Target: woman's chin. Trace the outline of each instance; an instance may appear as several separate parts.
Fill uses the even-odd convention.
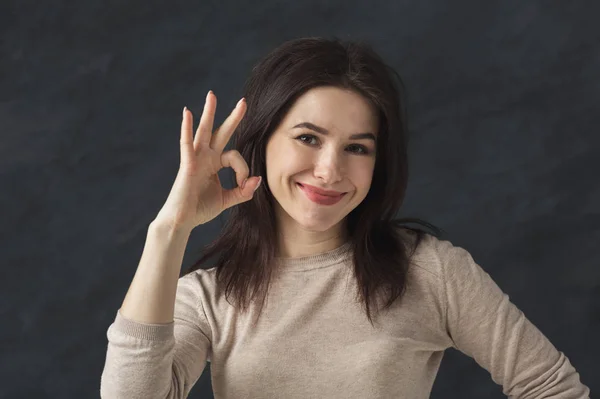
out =
[[[317,232],[324,232],[330,229],[335,224],[330,221],[324,221],[322,217],[318,218],[316,217],[312,218],[305,215],[300,217],[294,218],[295,221],[304,229]]]

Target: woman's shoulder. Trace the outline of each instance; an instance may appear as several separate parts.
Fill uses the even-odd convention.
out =
[[[405,247],[412,267],[414,266],[418,270],[425,271],[438,277],[442,275],[441,267],[444,258],[454,246],[451,242],[440,237],[434,235],[425,231],[418,232],[412,229],[405,227],[398,227],[397,232],[401,242]]]
[[[421,233],[421,240],[418,239],[418,233],[409,229],[403,228],[398,230],[404,243],[409,245],[408,253],[411,260],[411,266],[416,266],[415,270],[419,269],[435,275],[439,278],[445,279],[457,273],[463,269],[468,269],[470,264],[474,262],[472,255],[467,249],[455,244],[451,241],[442,237],[425,232]]]
[[[399,226],[395,230],[400,241],[409,251],[409,253],[415,252],[421,254],[427,254],[431,255],[433,250],[439,245],[440,239],[434,235],[422,230],[418,231],[414,229],[404,226]]]
[[[206,291],[214,289],[216,280],[216,268],[214,267],[209,269],[204,269],[200,268],[192,271],[189,271],[179,277],[178,287],[196,289],[201,288]]]

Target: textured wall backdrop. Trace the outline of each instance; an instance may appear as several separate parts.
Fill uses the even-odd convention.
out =
[[[445,229],[451,242],[466,248],[535,325],[566,354],[592,392],[599,391],[600,319],[600,34],[598,1],[495,0],[477,1],[416,0],[410,1],[264,1],[260,2],[174,1],[167,2],[69,1],[40,2],[3,0],[0,6],[0,185],[1,341],[0,396],[4,398],[97,398],[107,345],[106,330],[115,317],[141,256],[147,227],[165,201],[178,169],[181,110],[186,104],[198,120],[207,90],[212,89],[219,98],[216,124],[220,124],[240,97],[242,86],[253,64],[284,40],[311,35],[368,40],[401,75],[408,89],[411,177],[402,216],[421,217]],[[448,349],[432,392],[434,398],[502,398],[502,392],[483,368],[462,353]],[[215,237],[228,213],[192,232],[184,260],[186,266],[200,256],[200,248]],[[209,364],[190,397],[212,398]],[[222,171],[232,187],[231,172]]]

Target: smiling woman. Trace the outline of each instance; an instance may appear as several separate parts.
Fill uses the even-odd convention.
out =
[[[396,219],[404,199],[408,180],[407,127],[402,79],[366,43],[324,39],[312,37],[288,41],[275,49],[256,65],[246,83],[243,96],[247,101],[247,112],[232,137],[234,146],[248,162],[251,176],[263,176],[263,182],[252,200],[234,207],[219,237],[204,249],[204,255],[184,273],[194,273],[209,259],[218,255],[215,268],[220,284],[232,293],[241,311],[246,311],[249,301],[265,304],[269,284],[279,271],[280,260],[315,255],[349,245],[354,253],[357,293],[371,322],[371,303],[387,291],[387,306],[391,305],[405,289],[405,275],[408,268],[410,246],[396,230],[403,225],[417,234],[417,246],[425,231],[407,224],[427,226],[438,237],[441,230],[417,218]],[[337,198],[319,194],[319,190],[346,193]],[[262,312],[256,312],[256,322]]]
[[[218,238],[205,249],[202,258],[177,279],[189,233],[160,222],[150,231],[140,264],[122,308],[108,332],[109,343],[101,393],[106,398],[185,398],[210,360],[214,398],[428,398],[445,349],[453,347],[475,359],[511,397],[588,398],[589,391],[565,355],[557,350],[509,299],[466,250],[438,238],[440,230],[418,219],[395,219],[404,200],[408,178],[406,115],[399,77],[366,44],[306,37],[282,44],[254,67],[245,87],[248,111],[244,114],[243,100],[216,135],[202,127],[196,135],[201,155],[195,154],[188,118],[181,138],[188,165],[214,164],[216,169],[233,164],[239,184],[248,177],[246,187],[231,190],[239,198]],[[216,171],[199,186],[215,189],[176,197],[192,203],[195,214],[197,199],[222,205]],[[220,154],[233,131],[235,152]],[[206,109],[214,115],[214,97],[208,95]],[[205,269],[200,266],[216,255],[216,266]],[[435,234],[407,225],[411,223],[428,226]],[[195,183],[202,178],[194,170],[186,175]]]
[[[295,101],[277,127],[270,136],[266,146],[266,164],[267,184],[275,199],[275,213],[277,222],[278,240],[278,256],[292,258],[324,252],[338,247],[348,240],[347,230],[344,226],[346,216],[364,200],[370,189],[376,159],[375,134],[353,132],[377,132],[379,123],[377,111],[364,97],[351,90],[330,86],[322,86],[309,89]],[[301,192],[296,189],[297,182],[303,186]],[[314,131],[313,135],[305,134],[307,129]],[[307,137],[313,140],[299,140]],[[299,122],[308,120],[316,122]]]

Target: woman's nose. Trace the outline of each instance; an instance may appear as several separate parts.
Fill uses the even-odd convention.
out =
[[[329,154],[323,153],[316,161],[314,171],[315,177],[319,178],[328,184],[336,182],[340,180],[342,175],[343,166],[341,157],[338,155],[329,153]]]

